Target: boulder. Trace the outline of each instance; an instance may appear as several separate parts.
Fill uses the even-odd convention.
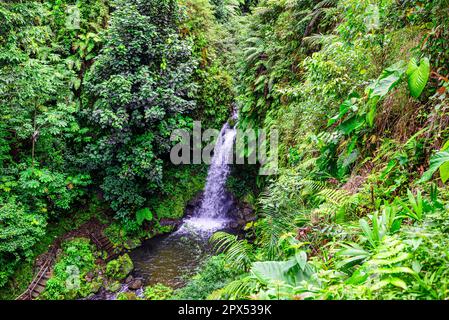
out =
[[[124,254],[116,259],[109,262],[106,266],[106,275],[110,278],[116,280],[122,280],[126,278],[131,272],[134,268],[133,263],[128,254]]]
[[[113,282],[108,282],[105,288],[108,291],[112,292],[116,292],[120,290],[121,289],[121,285],[119,281],[111,281]]]
[[[196,209],[200,207],[203,200],[204,194],[204,193],[205,192],[201,191],[193,198],[187,203],[185,210],[185,217],[188,217],[193,215]]]
[[[128,288],[132,290],[136,290],[140,289],[143,285],[143,281],[140,279],[135,279],[130,283],[128,284]]]

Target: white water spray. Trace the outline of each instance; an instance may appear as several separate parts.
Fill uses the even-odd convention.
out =
[[[233,150],[236,134],[236,130],[226,123],[222,128],[214,148],[214,152],[209,169],[203,199],[200,207],[192,217],[184,222],[179,231],[184,231],[188,229],[198,230],[204,232],[213,232],[223,227],[228,221],[226,215],[229,209],[229,205],[227,197],[226,187],[226,183],[230,173],[230,165],[233,159]],[[236,119],[236,113],[232,117]]]

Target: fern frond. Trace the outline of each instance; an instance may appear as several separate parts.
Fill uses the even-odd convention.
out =
[[[229,283],[223,288],[213,292],[213,293],[206,298],[209,300],[239,300],[247,298],[252,292],[255,286],[254,279],[248,275],[244,277],[233,281]]]
[[[310,192],[315,193],[319,192],[327,187],[327,185],[326,183],[321,181],[305,180],[306,181],[302,181],[303,188]]]
[[[224,232],[215,232],[211,237],[209,241],[214,245],[214,250],[218,252],[222,252],[226,254],[226,259],[229,263],[233,269],[246,271],[250,266],[254,257],[253,256],[253,249],[251,245],[245,240],[239,240],[238,236],[234,235]]]

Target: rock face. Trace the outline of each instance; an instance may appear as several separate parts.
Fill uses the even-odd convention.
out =
[[[162,226],[168,226],[172,227],[172,230],[177,230],[181,224],[181,220],[177,219],[167,218],[162,218],[161,220],[160,218],[159,224]]]
[[[233,202],[233,205],[227,215],[234,221],[229,225],[233,229],[243,229],[247,223],[257,220],[255,215],[254,210],[250,204],[238,200],[234,196],[230,195]]]
[[[193,198],[188,202],[185,209],[185,213],[184,217],[188,217],[192,216],[195,212],[196,209],[201,207],[202,202],[204,197],[204,193],[205,192],[201,191]]]

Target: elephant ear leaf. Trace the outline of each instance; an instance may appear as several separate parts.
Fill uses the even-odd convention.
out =
[[[438,170],[440,171],[440,176],[444,184],[449,178],[449,152],[445,151],[441,151],[437,153],[430,159],[430,166],[428,170],[426,171],[418,182],[420,183],[425,182],[431,179],[434,173]]]
[[[291,267],[289,263],[284,261],[265,261],[263,262],[255,262],[253,263],[251,271],[260,282],[266,284],[270,283],[272,281],[281,281],[289,284],[289,279],[286,274],[286,269]]]
[[[408,83],[411,94],[414,98],[419,98],[421,95],[429,79],[430,75],[430,63],[428,58],[422,58],[418,66],[417,60],[413,57],[409,62],[406,73],[408,78]]]

